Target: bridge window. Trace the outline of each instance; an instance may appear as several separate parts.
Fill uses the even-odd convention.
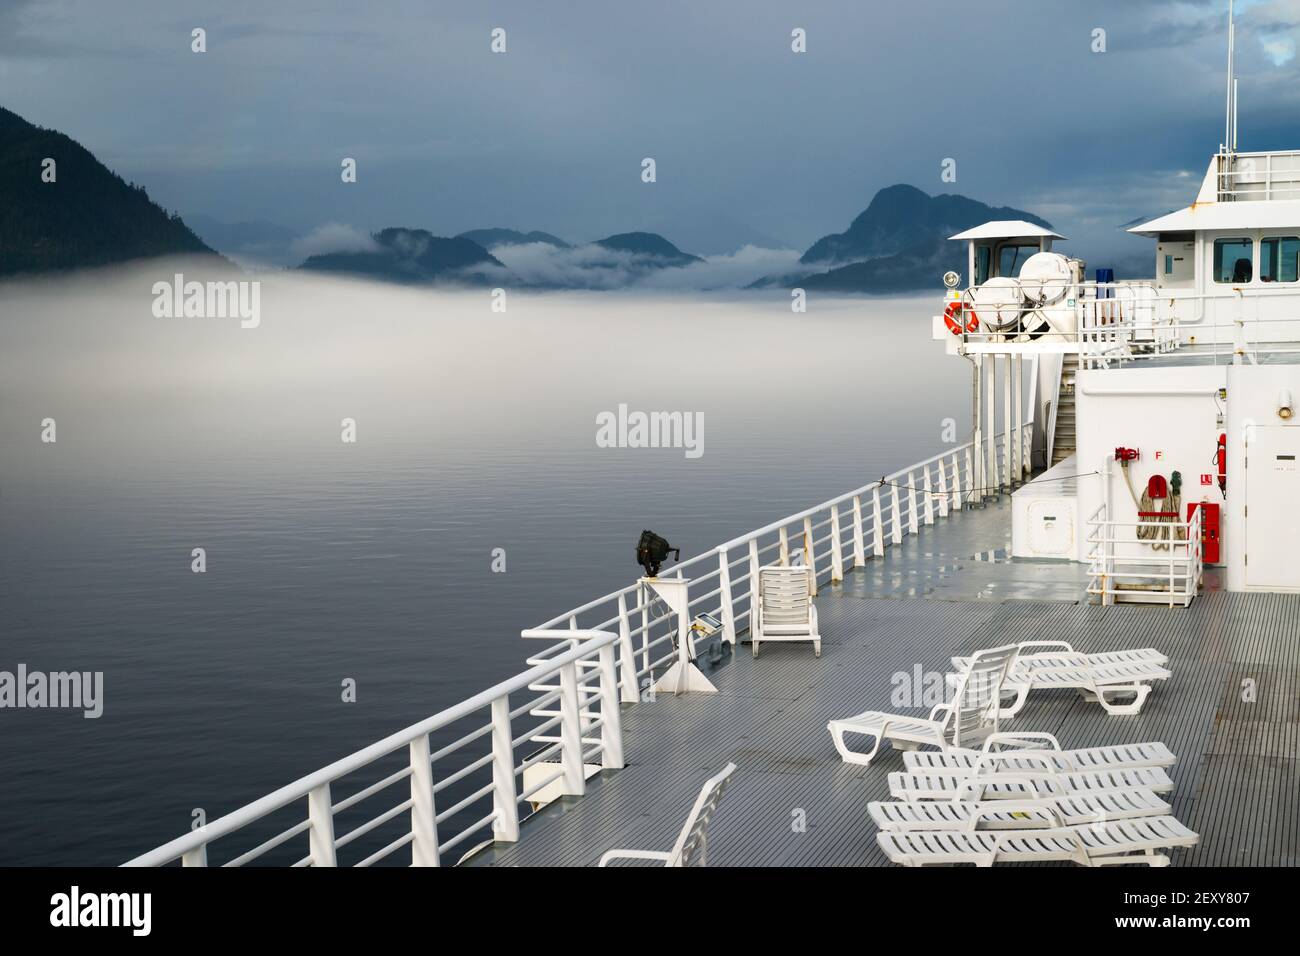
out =
[[[1288,236],[1265,238],[1261,240],[1260,264],[1260,280],[1266,282],[1276,282],[1293,283],[1300,280],[1300,237]]]
[[[1253,240],[1247,238],[1215,239],[1214,248],[1214,281],[1218,283],[1226,283],[1243,284],[1251,282],[1253,274]]]
[[[989,274],[991,259],[991,248],[985,244],[976,248],[976,276],[973,285],[977,286],[982,284],[990,277]]]
[[[1019,269],[1028,258],[1039,251],[1039,245],[1014,245],[1008,244],[999,248],[999,276],[1015,277]]]

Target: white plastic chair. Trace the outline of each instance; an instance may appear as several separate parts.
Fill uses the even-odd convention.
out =
[[[1058,641],[1030,641],[1019,644],[1019,655],[1003,687],[1003,692],[1014,695],[1014,700],[1002,710],[1002,718],[1014,717],[1023,707],[1031,689],[1075,689],[1113,715],[1130,715],[1139,713],[1152,688],[1152,681],[1168,679],[1172,674],[1161,665],[1167,663],[1166,656],[1151,648],[1092,654],[1076,653],[1069,643]],[[959,672],[968,663],[969,658],[955,657],[951,660]],[[958,676],[950,674],[948,678],[951,685]],[[1119,700],[1133,698],[1122,704]]]
[[[1000,862],[1032,862],[1068,861],[1085,866],[1146,864],[1154,867],[1167,866],[1170,861],[1163,851],[1196,846],[1199,836],[1170,815],[1066,825],[1053,807],[1039,803],[1021,803],[979,808],[972,813],[962,829],[936,832],[921,830],[882,830],[876,835],[879,846],[894,863],[910,866],[965,863],[988,867]],[[977,825],[986,815],[1004,815],[1012,809],[1032,825],[1023,829],[980,830]]]
[[[1002,685],[1016,657],[1016,644],[980,651],[971,658],[969,666],[960,676],[952,701],[932,708],[928,718],[896,715],[877,711],[868,711],[850,718],[830,721],[828,725],[836,748],[845,762],[867,766],[875,756],[883,740],[890,739],[898,750],[914,750],[923,745],[931,745],[943,750],[979,746],[989,735],[998,733],[999,706]],[[865,753],[848,749],[844,739],[846,732],[875,737],[875,742],[870,752]]]
[[[760,568],[757,585],[758,596],[753,605],[751,629],[752,655],[758,657],[761,642],[782,641],[812,641],[816,657],[821,655],[821,639],[819,634],[817,609],[811,598],[811,569],[805,566],[770,565]]]
[[[620,849],[608,851],[601,858],[598,865],[603,868],[616,859],[632,859],[658,861],[667,867],[706,866],[707,827],[729,783],[729,779],[736,768],[735,763],[729,763],[720,773],[706,781],[672,850],[667,852]]]
[[[1063,750],[1054,735],[1040,732],[1010,732],[990,735],[979,750],[954,749],[944,752],[914,752],[904,754],[904,764],[910,770],[925,772],[976,772],[982,767],[995,767],[1001,771],[1044,770],[1061,773],[1134,767],[1171,767],[1178,759],[1163,742],[1145,742]]]

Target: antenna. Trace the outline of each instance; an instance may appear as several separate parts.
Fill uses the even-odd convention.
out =
[[[1227,79],[1224,148],[1225,153],[1236,152],[1236,101],[1235,50],[1234,0],[1229,0]]]
[[[1232,125],[1232,150],[1234,154],[1237,151],[1238,145],[1238,79],[1235,75],[1232,82],[1233,100]]]

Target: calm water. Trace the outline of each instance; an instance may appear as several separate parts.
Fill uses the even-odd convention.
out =
[[[967,368],[928,339],[934,299],[812,300],[808,314],[792,316],[784,292],[713,298],[511,294],[505,315],[491,312],[487,293],[435,293],[289,276],[263,281],[260,328],[243,330],[236,319],[154,319],[150,286],[173,270],[153,266],[48,284],[0,286],[0,669],[104,671],[104,716],[92,721],[71,710],[0,709],[0,864],[115,864],[188,830],[194,807],[214,817],[524,668],[521,630],[634,580],[634,540],[645,526],[665,534],[687,556],[940,450],[941,419],[967,420]],[[704,413],[704,456],[691,461],[678,449],[598,449],[594,418],[623,401],[633,409]],[[192,548],[207,549],[207,573],[190,572]],[[507,550],[507,573],[490,572],[492,548]],[[340,441],[342,418],[357,420],[357,443]],[[41,443],[42,419],[56,419],[57,443]],[[357,681],[357,702],[340,701],[343,679]]]

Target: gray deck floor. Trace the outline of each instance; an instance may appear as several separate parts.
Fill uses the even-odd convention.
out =
[[[870,799],[888,799],[887,773],[903,767],[900,753],[885,749],[868,769],[842,764],[826,729],[827,720],[870,709],[892,709],[893,675],[946,670],[951,655],[1025,639],[1061,639],[1089,652],[1153,645],[1169,655],[1173,678],[1157,686],[1140,716],[1112,716],[1072,692],[1036,692],[1008,729],[1053,732],[1065,747],[1162,739],[1180,758],[1174,769],[1173,813],[1202,837],[1199,847],[1173,854],[1174,865],[1296,865],[1300,840],[1300,796],[1295,757],[1300,740],[1300,596],[1231,594],[1209,589],[1188,608],[1076,605],[1083,584],[1077,566],[1009,563],[1001,535],[1009,526],[1003,505],[942,520],[820,594],[817,600],[824,643],[820,660],[807,645],[769,645],[755,661],[746,643],[709,673],[720,693],[667,697],[624,710],[626,768],[590,779],[586,796],[557,801],[526,821],[519,843],[492,846],[473,858],[472,864],[590,866],[611,847],[669,850],[703,780],[733,760],[739,769],[710,829],[709,862],[714,865],[886,865],[865,807]]]

